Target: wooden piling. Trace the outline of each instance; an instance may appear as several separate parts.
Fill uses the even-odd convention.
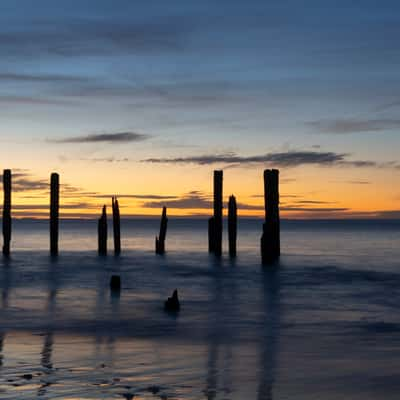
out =
[[[279,171],[275,169],[264,171],[264,190],[265,212],[265,221],[263,227],[263,234],[261,240],[261,251],[263,264],[267,264],[276,260],[280,254],[280,229],[279,206]]]
[[[237,250],[237,206],[236,199],[233,195],[229,197],[228,212],[228,226],[229,248],[229,253],[230,257],[235,257]]]
[[[120,215],[118,199],[115,195],[112,199],[113,224],[113,228],[114,248],[114,253],[115,255],[119,255],[121,251],[121,247],[120,228]]]
[[[209,251],[213,253],[218,256],[221,256],[222,252],[222,223],[223,201],[223,171],[214,171],[214,213],[213,217],[209,221]]]
[[[214,252],[215,237],[214,236],[215,232],[214,223],[214,217],[210,217],[208,221],[208,242],[209,252],[212,253]]]
[[[50,251],[51,255],[58,255],[58,247],[59,225],[59,176],[56,172],[51,174],[50,193]]]
[[[98,222],[98,251],[99,255],[107,255],[107,221],[106,206],[104,205],[102,210],[102,214]]]
[[[4,198],[2,226],[3,230],[3,254],[8,257],[10,253],[11,229],[11,184],[12,186],[11,179],[11,170],[7,169],[3,171],[3,186]]]
[[[167,210],[165,206],[163,208],[160,226],[160,230],[159,235],[156,239],[156,253],[159,254],[164,254],[165,252],[165,241],[166,237],[168,220],[167,215]]]

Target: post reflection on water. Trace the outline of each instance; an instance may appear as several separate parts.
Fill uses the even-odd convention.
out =
[[[236,280],[225,277],[219,261],[215,261],[215,269],[213,279],[213,296],[211,300],[211,305],[212,309],[208,311],[210,317],[208,325],[209,329],[207,340],[208,346],[207,374],[206,381],[206,386],[204,393],[208,400],[212,400],[218,397],[222,393],[226,396],[232,392],[232,369],[233,351],[234,331],[228,327],[232,320],[232,315],[235,311],[226,307],[226,304],[234,305],[236,303],[237,291]],[[231,265],[233,268],[234,260]]]
[[[3,268],[3,284],[1,298],[1,315],[4,316],[7,310],[8,306],[9,299],[10,277],[10,272],[8,263],[8,259]],[[6,332],[2,331],[3,326],[0,326],[0,369],[3,365],[3,349],[6,336]]]
[[[57,293],[59,285],[57,275],[57,263],[53,260],[49,267],[47,282],[48,284],[48,295],[45,310],[47,325],[46,331],[43,335],[43,346],[41,352],[41,357],[40,362],[43,369],[43,376],[40,387],[38,389],[37,396],[44,396],[46,393],[48,388],[52,383],[50,379],[54,373],[52,358],[54,339],[54,326],[55,322]]]
[[[262,279],[262,285],[263,313],[262,330],[260,340],[260,354],[259,381],[257,397],[258,400],[273,400],[273,392],[276,375],[277,363],[279,344],[279,334],[282,309],[280,303],[280,276],[278,266],[273,266],[263,270]]]

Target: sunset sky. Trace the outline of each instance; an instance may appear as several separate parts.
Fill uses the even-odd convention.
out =
[[[396,1],[348,0],[332,1],[310,0],[250,1],[220,0],[187,1],[79,0],[0,0],[0,167],[13,169],[13,215],[17,217],[46,217],[48,213],[48,188],[50,173],[56,170],[62,176],[62,216],[78,217],[98,214],[103,203],[110,204],[110,195],[119,195],[122,215],[160,215],[162,205],[168,205],[170,215],[210,214],[213,169],[224,169],[224,197],[236,194],[240,215],[263,215],[263,172],[264,168],[280,168],[281,216],[288,218],[385,217],[400,219],[400,3]]]

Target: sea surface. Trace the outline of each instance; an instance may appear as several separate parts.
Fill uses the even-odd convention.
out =
[[[261,220],[239,220],[238,258],[231,260],[226,253],[226,230],[224,239],[225,253],[220,260],[207,253],[207,220],[170,218],[165,256],[154,255],[154,240],[160,225],[157,219],[136,219],[122,222],[122,253],[120,257],[113,256],[111,228],[109,224],[109,256],[97,256],[97,229],[95,221],[62,221],[60,228],[60,254],[56,259],[49,256],[48,224],[44,221],[14,221],[11,259],[0,258],[0,399],[248,399],[343,400],[400,399],[400,221],[283,221],[281,234],[282,256],[275,266],[261,267],[259,245],[262,228]],[[182,308],[178,315],[166,314],[163,309],[164,302],[177,287]],[[120,296],[110,294],[109,281],[112,274],[121,275],[122,288]]]

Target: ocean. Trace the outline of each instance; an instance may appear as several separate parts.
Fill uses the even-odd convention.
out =
[[[135,219],[122,221],[122,255],[115,258],[112,249],[112,227],[109,223],[109,256],[97,256],[97,226],[95,221],[62,221],[60,228],[60,254],[56,259],[49,256],[48,222],[44,221],[14,221],[11,259],[0,258],[0,399],[251,399],[342,400],[399,399],[400,393],[400,221],[281,221],[281,258],[274,266],[261,267],[260,246],[262,221],[254,219],[239,219],[238,236],[238,257],[232,261],[227,254],[226,224],[224,235],[224,255],[220,260],[208,254],[207,220],[170,218],[166,244],[167,252],[163,257],[155,254],[154,243],[159,227],[159,219]],[[176,315],[163,312],[164,301],[177,288],[182,310]],[[110,293],[109,282],[112,274],[120,275],[122,283],[120,296]]]

